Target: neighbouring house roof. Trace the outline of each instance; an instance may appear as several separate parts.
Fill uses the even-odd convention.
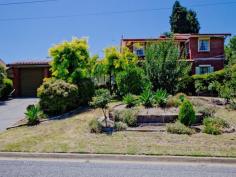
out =
[[[49,64],[51,60],[52,59],[39,59],[35,60],[29,59],[31,60],[21,60],[11,63],[6,66],[11,67],[15,67],[19,66],[17,67],[24,66],[49,66]]]

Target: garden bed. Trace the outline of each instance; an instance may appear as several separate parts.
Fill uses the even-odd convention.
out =
[[[159,123],[170,123],[175,122],[178,118],[179,109],[174,107],[166,108],[155,107],[151,108],[138,107],[137,109],[139,110],[137,116],[137,121],[138,125],[143,124],[154,123],[158,124]],[[124,104],[120,104],[115,106],[110,110],[110,115],[113,120],[114,120],[114,115],[116,111],[121,111],[128,110]],[[203,115],[198,113],[197,115],[196,113],[196,119],[197,117],[196,124],[197,124],[201,123],[203,118],[202,116]]]

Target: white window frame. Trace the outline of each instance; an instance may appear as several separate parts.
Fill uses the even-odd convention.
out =
[[[198,41],[198,52],[210,52],[210,38],[199,38]],[[208,50],[200,50],[200,48],[201,44],[200,46],[201,41],[204,41],[202,40],[207,41],[208,41]]]
[[[214,67],[211,65],[200,65],[195,68],[196,70],[195,74],[206,74],[214,72]],[[200,68],[203,67],[208,67],[209,68],[209,72],[207,73],[200,73]]]

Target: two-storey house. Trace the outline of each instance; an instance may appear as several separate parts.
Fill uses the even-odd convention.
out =
[[[224,49],[225,39],[232,34],[226,33],[224,34],[173,34],[173,38],[179,48],[179,53],[180,59],[185,59],[192,63],[192,74],[203,74],[213,72],[224,68],[224,64],[225,56]],[[169,40],[171,39],[163,35],[158,38],[144,39],[121,39],[121,47],[127,47],[138,56],[141,60],[145,58],[145,49],[147,45],[154,42],[158,42],[164,40]]]

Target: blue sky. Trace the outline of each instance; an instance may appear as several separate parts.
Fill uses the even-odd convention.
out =
[[[45,59],[48,55],[48,49],[55,44],[67,40],[71,40],[72,36],[81,37],[89,37],[89,42],[91,54],[99,54],[101,57],[103,49],[111,45],[119,45],[122,34],[123,36],[129,38],[158,37],[162,32],[169,31],[169,17],[172,9],[143,11],[137,9],[151,9],[168,8],[172,7],[174,0],[86,0],[57,0],[59,1],[43,3],[6,6],[0,6],[0,57],[7,63],[20,60],[33,59]],[[236,35],[236,25],[235,21],[236,13],[236,0],[180,0],[181,4],[185,6],[193,9],[197,12],[201,27],[201,33],[222,33],[229,32]],[[27,20],[4,20],[11,18],[30,18],[56,16],[64,16],[79,15],[74,17],[66,18],[41,19]],[[5,3],[14,2],[31,1],[29,0],[0,0],[0,4]],[[116,14],[108,12],[126,11],[139,10],[134,13],[120,13]],[[105,13],[99,15],[95,13]],[[90,15],[94,13],[97,15]]]

